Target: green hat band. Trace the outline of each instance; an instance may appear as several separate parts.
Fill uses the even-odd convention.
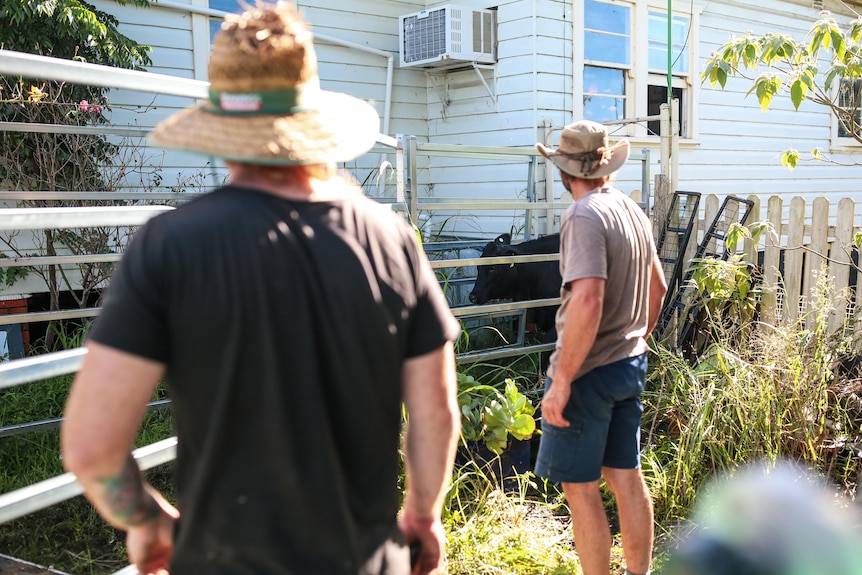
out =
[[[309,110],[303,104],[304,91],[295,89],[286,89],[258,92],[224,92],[210,89],[207,110],[220,115],[289,115]]]

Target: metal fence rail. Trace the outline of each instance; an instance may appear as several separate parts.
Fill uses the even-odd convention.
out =
[[[59,476],[45,480],[17,490],[0,495],[0,524],[11,521],[82,494],[83,490],[72,473],[66,473]],[[177,442],[176,437],[172,437],[134,450],[133,454],[142,470],[146,470],[171,461],[175,459]]]
[[[397,194],[392,203],[409,208],[410,217],[415,218],[418,210],[462,211],[493,210],[524,210],[526,219],[526,234],[530,233],[530,210],[544,210],[547,214],[567,208],[571,201],[536,201],[534,190],[538,152],[533,148],[466,146],[420,143],[413,137],[395,139],[381,133],[378,144],[396,155]],[[466,158],[497,159],[527,163],[528,200],[449,200],[417,197],[416,159],[419,154]],[[70,61],[0,50],[0,74],[50,79],[111,88],[117,88],[200,99],[207,98],[208,82]],[[167,206],[114,206],[93,207],[0,208],[0,231],[36,230],[109,226],[139,226],[155,215],[174,208]],[[67,473],[0,496],[0,523],[7,522],[79,495],[82,491],[72,475]],[[76,372],[87,350],[75,349],[0,364],[0,390]],[[140,201],[177,201],[179,194],[79,191],[65,192],[34,192],[0,191],[0,201],[94,201],[117,202]],[[539,300],[452,308],[458,318],[523,314],[528,309],[559,304],[559,297]],[[0,131],[62,132],[143,137],[146,131],[131,127],[53,127],[40,124],[15,124],[0,123]],[[0,262],[0,269],[17,266],[78,264],[85,261],[106,262],[119,260],[120,254],[94,254],[86,256],[64,255],[14,259]],[[553,344],[526,346],[520,341],[516,344],[458,355],[460,364],[552,350]],[[501,258],[438,259],[430,264],[436,269],[521,262],[553,261],[560,256],[554,254]],[[169,439],[135,450],[134,454],[143,470],[175,459],[176,438]],[[92,317],[98,313],[98,307],[78,310],[0,316],[0,325],[76,317]],[[52,419],[0,430],[9,435],[26,430],[44,429],[58,425],[62,419]],[[631,154],[632,160],[641,162],[648,175],[648,155]],[[649,180],[645,174],[642,189],[648,201]],[[136,572],[132,566],[117,572],[126,575]],[[163,401],[152,409],[168,405]],[[456,250],[457,241],[448,246]]]
[[[79,369],[86,351],[84,348],[79,348],[20,359],[0,364],[0,389],[9,388],[15,386],[73,373]]]
[[[0,231],[63,229],[109,226],[140,226],[155,215],[174,209],[170,206],[104,206],[100,207],[57,207],[35,208],[10,208],[0,209]]]

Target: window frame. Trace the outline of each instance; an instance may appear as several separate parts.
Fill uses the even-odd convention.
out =
[[[634,65],[633,59],[636,30],[631,26],[634,22],[632,15],[635,6],[627,2],[600,2],[598,3],[621,6],[628,10],[630,20],[628,24],[628,36],[615,32],[590,29],[586,28],[585,15],[582,19],[583,24],[581,31],[583,38],[580,44],[582,48],[580,52],[583,57],[583,63],[580,70],[580,77],[582,85],[580,101],[581,111],[580,117],[586,117],[586,99],[590,93],[586,90],[585,79],[585,71],[588,67],[592,68],[619,71],[622,75],[622,94],[604,94],[600,92],[595,94],[595,98],[619,99],[623,101],[624,110],[622,115],[624,119],[634,89],[632,69]],[[587,59],[585,46],[587,33],[605,34],[627,38],[629,43],[629,52],[625,62],[616,62],[612,60]],[[581,1],[581,14],[585,14],[585,1]]]
[[[207,0],[207,7],[213,10],[223,11],[232,14],[237,14],[241,12],[243,7],[243,2],[239,0]],[[207,22],[209,34],[209,45],[212,46],[215,34],[218,32],[218,28],[222,22],[216,16],[209,16]],[[224,8],[232,8],[228,10]],[[212,4],[218,4],[215,6]]]
[[[857,149],[862,147],[862,143],[850,136],[842,136],[839,132],[841,127],[838,117],[833,113],[830,114],[831,134],[831,146],[836,149],[848,149],[853,148]],[[838,85],[834,88],[835,92],[835,96],[834,100],[836,104],[840,104],[840,97],[839,90],[844,83],[852,81],[858,85],[857,91],[862,91],[862,78],[853,78],[855,79],[842,78]],[[862,102],[860,102],[857,112],[859,118],[860,130],[862,134]]]
[[[624,69],[626,93],[624,119],[648,117],[648,87],[660,85],[667,87],[667,70],[649,69],[649,33],[648,26],[651,13],[667,14],[666,2],[655,0],[642,1],[630,0],[591,0],[599,3],[629,7],[630,12],[630,43],[631,57],[629,67],[586,59],[584,46],[586,37],[585,8],[586,0],[572,0],[575,19],[573,80],[574,94],[574,113],[576,117],[584,117],[584,70],[586,66],[594,66]],[[694,5],[691,1],[677,3],[672,12],[672,18],[683,17],[690,23],[685,47],[689,70],[685,73],[673,72],[671,84],[672,89],[682,89],[684,96],[681,103],[682,115],[679,119],[682,140],[695,140],[698,136],[697,124],[694,112],[697,108],[699,87],[695,75],[697,56],[699,17],[702,8]],[[614,133],[648,141],[657,140],[659,136],[649,134],[646,121],[624,124]]]
[[[691,114],[690,111],[690,98],[683,97],[680,100],[677,120],[680,122],[680,134],[688,134]],[[667,89],[667,75],[650,74],[647,79],[646,86],[648,92],[649,87],[655,86],[660,87],[666,91]],[[690,83],[684,78],[673,75],[671,85],[672,91],[678,89],[682,90],[683,96],[687,94],[690,96]],[[659,135],[651,133],[647,126],[653,122],[644,122],[643,125],[646,129],[648,137],[660,137]],[[647,92],[645,96],[647,107],[647,112],[645,115],[649,116],[649,96]],[[690,139],[690,138],[683,136],[683,138]]]

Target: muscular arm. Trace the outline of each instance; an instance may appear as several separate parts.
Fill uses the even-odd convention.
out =
[[[445,538],[440,520],[445,493],[448,487],[460,430],[460,415],[457,403],[457,391],[453,345],[448,343],[437,350],[408,361],[403,368],[404,403],[408,414],[408,422],[405,438],[405,452],[407,479],[407,490],[400,524],[408,541],[421,543],[418,573],[429,573],[438,568],[442,557]]]
[[[90,343],[82,367],[76,376],[65,409],[61,438],[64,466],[75,475],[84,488],[86,495],[107,521],[116,527],[124,529],[154,516],[153,500],[145,488],[137,465],[130,457],[137,431],[146,410],[146,406],[163,372],[162,365],[97,343]]]
[[[86,496],[105,519],[115,527],[128,531],[127,540],[130,558],[136,563],[142,573],[155,573],[159,568],[166,567],[172,551],[172,525],[179,513],[160,494],[145,483],[138,466],[131,454],[138,428],[146,410],[146,406],[164,370],[162,364],[91,342],[81,368],[76,376],[65,408],[61,439],[64,466],[76,476]]]
[[[602,315],[606,280],[599,278],[582,278],[570,283],[571,299],[567,307],[559,356],[555,365],[553,381],[542,400],[542,417],[551,424],[560,427],[567,427],[570,423],[561,417],[563,410],[568,401],[571,390],[571,383],[584,361],[595,341]]]
[[[649,288],[647,336],[651,333],[657,324],[662,308],[667,289],[667,285],[662,265],[658,255],[654,253]]]

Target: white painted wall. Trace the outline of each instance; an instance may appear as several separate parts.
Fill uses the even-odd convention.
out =
[[[842,197],[857,197],[862,170],[860,166],[844,167],[818,162],[801,162],[793,172],[780,166],[780,156],[785,149],[792,147],[807,155],[815,146],[830,152],[830,113],[826,108],[806,102],[796,112],[788,96],[777,96],[766,114],[761,111],[755,95],[746,96],[752,82],[741,79],[730,79],[725,90],[703,84],[699,94],[700,139],[695,145],[685,146],[681,152],[679,188],[709,194],[746,196],[754,193],[765,198],[774,195],[783,196],[788,204],[790,197],[803,196],[809,201],[819,195],[826,196],[835,206]],[[804,39],[811,25],[819,16],[819,10],[776,0],[763,0],[757,3],[725,0],[704,4],[700,33],[700,69],[710,54],[729,39],[731,34],[742,35],[747,29],[759,35],[771,31],[787,33],[800,40]],[[831,150],[841,162],[862,162],[862,154]]]
[[[862,153],[830,148],[830,111],[807,102],[796,112],[788,97],[776,97],[768,113],[761,112],[755,96],[744,97],[752,84],[744,80],[730,80],[725,90],[700,85],[699,75],[707,58],[733,34],[783,32],[802,40],[820,12],[807,3],[766,0],[757,3],[733,0],[695,1],[691,12],[696,15],[696,58],[693,64],[696,137],[680,144],[678,188],[722,196],[729,194],[794,197],[826,196],[835,207],[840,198],[857,195],[861,167],[802,162],[793,172],[779,165],[781,153],[790,146],[805,154],[817,146],[844,163],[862,162]],[[542,135],[538,127],[548,120],[557,128],[573,119],[573,59],[577,61],[578,42],[573,43],[571,2],[521,0],[498,4],[499,59],[495,80],[497,103],[482,94],[482,87],[470,81],[475,72],[457,72],[444,77],[428,74],[429,139],[434,142],[489,145],[531,146]],[[434,157],[425,166],[424,193],[437,197],[473,197],[514,199],[524,196],[523,166],[473,162],[473,167],[464,166],[465,161],[447,161]],[[488,237],[524,224],[513,214],[466,216],[460,230],[480,229]],[[649,150],[651,158],[650,174],[661,173],[659,139],[632,136],[632,151]],[[631,161],[617,176],[617,186],[628,192],[640,188],[641,163]],[[437,215],[451,230],[453,223],[449,213]],[[558,183],[553,193],[558,199],[562,192]],[[480,8],[490,7],[489,3],[477,3]],[[541,194],[543,182],[539,180],[537,189]]]
[[[390,101],[388,134],[417,134],[427,139],[426,92],[423,76],[412,72],[402,74],[394,65],[391,91],[387,87],[387,54],[397,63],[398,51],[398,15],[422,9],[418,2],[357,0],[346,4],[337,0],[298,3],[298,7],[316,34],[326,38],[315,42],[322,87],[329,90],[344,92],[369,101],[375,106],[383,120],[386,115],[386,102]],[[208,17],[154,3],[147,9],[121,5],[105,0],[96,0],[97,7],[115,15],[121,22],[120,31],[141,43],[152,46],[153,65],[147,71],[206,81],[206,64],[210,45]],[[196,155],[141,148],[137,153],[149,167],[147,172],[159,171],[162,188],[188,187],[190,182],[208,186],[221,181],[225,172],[217,160]],[[115,125],[150,128],[172,113],[194,102],[190,99],[122,90],[111,93],[112,120]],[[377,168],[383,160],[395,164],[395,157],[388,149],[378,146],[364,156],[343,166],[360,181],[374,181]],[[394,180],[390,177],[383,193],[394,196]],[[194,0],[190,3],[176,0],[177,3],[207,7],[206,1]],[[375,195],[378,187],[368,184]],[[143,146],[143,142],[135,140],[135,147]]]
[[[406,73],[398,68],[398,16],[424,9],[423,2],[364,0],[318,0],[314,2],[299,0],[297,6],[314,33],[324,38],[315,41],[321,85],[324,89],[347,93],[366,100],[374,105],[381,117],[381,130],[392,136],[399,134],[413,134],[427,139],[427,124],[426,89],[422,77],[413,73]],[[371,152],[344,165],[371,195],[396,196],[394,173],[384,171],[384,189],[380,190],[375,184],[379,167],[384,161],[395,166],[396,160],[393,151],[378,145]],[[392,57],[392,76],[387,130],[386,124],[387,73],[388,59],[374,51],[383,51]],[[338,40],[370,49],[340,46]]]
[[[462,0],[459,4],[478,9],[498,8],[498,62],[492,70],[481,71],[492,92],[483,86],[475,70],[446,73],[398,67],[398,16],[427,7],[422,1],[322,0],[297,2],[316,33],[393,54],[395,62],[388,134],[413,134],[422,142],[529,147],[542,138],[545,121],[558,128],[570,121],[581,94],[574,94],[573,61],[578,62],[577,19],[571,0]],[[780,166],[780,153],[791,145],[805,154],[816,146],[830,151],[830,115],[827,110],[805,103],[797,113],[788,98],[778,97],[769,111],[762,114],[755,97],[744,97],[750,83],[731,79],[725,91],[699,85],[699,72],[709,55],[734,33],[780,31],[802,38],[820,11],[798,1],[693,0],[699,14],[695,68],[697,137],[681,143],[678,188],[712,194],[805,196],[827,195],[831,201],[857,193],[860,168],[802,162],[793,172]],[[203,79],[205,58],[201,58],[203,19],[154,5],[146,10],[98,0],[98,7],[117,15],[127,35],[154,46],[152,71]],[[526,163],[422,157],[417,185],[421,197],[496,198],[524,198],[526,186]],[[383,117],[385,111],[387,58],[320,40],[317,44],[322,86],[371,100]],[[113,98],[116,122],[149,126],[187,102],[159,95],[145,115],[138,112],[150,103],[149,95],[117,93]],[[453,220],[436,213],[438,228],[445,219],[444,230],[486,237],[524,225],[514,213],[492,215],[473,214]],[[171,154],[160,160],[167,177],[187,167],[204,174],[210,168],[202,159]],[[394,156],[378,148],[348,166],[362,181],[384,160],[394,161]],[[641,163],[631,161],[618,175],[618,186],[627,192],[641,187]],[[660,173],[658,139],[630,138],[635,152],[645,148],[651,153],[650,173]],[[833,149],[843,161],[858,162],[861,156]],[[544,171],[540,165],[536,190],[542,197]],[[383,193],[388,196],[395,194],[391,181]],[[553,192],[556,198],[563,193],[558,183]],[[428,9],[447,3],[428,2]]]
[[[147,68],[148,72],[192,79],[205,79],[205,69],[201,70],[200,57],[195,50],[195,45],[207,46],[206,40],[199,37],[205,30],[205,17],[164,7],[154,3],[148,8],[140,8],[128,4],[124,6],[105,0],[95,0],[96,7],[115,16],[120,22],[119,31],[139,43],[150,46],[153,64]],[[223,170],[218,168],[214,159],[182,152],[167,152],[159,148],[149,148],[143,138],[111,139],[132,149],[126,151],[127,163],[135,166],[127,179],[129,189],[161,192],[179,188],[188,189],[200,186],[210,186],[223,180]],[[148,130],[176,111],[194,103],[194,99],[130,90],[112,90],[109,95],[111,121],[114,125]]]

